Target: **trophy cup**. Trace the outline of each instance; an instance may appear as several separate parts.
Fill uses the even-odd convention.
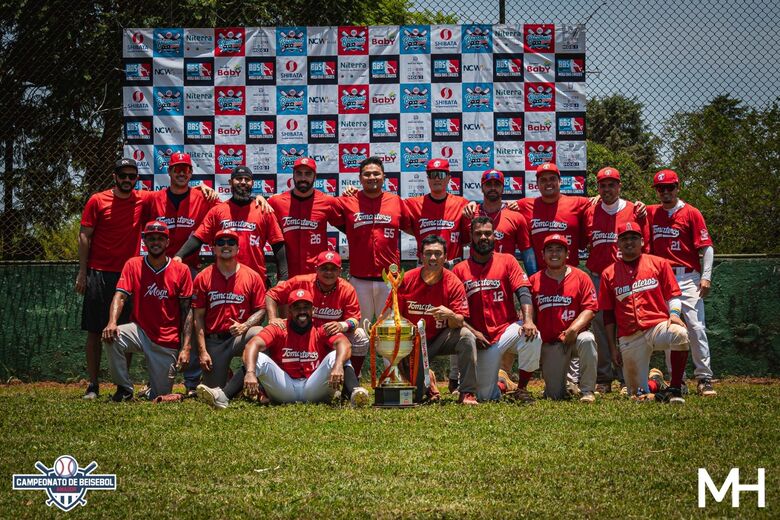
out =
[[[415,406],[415,385],[421,353],[421,341],[420,328],[401,316],[398,305],[397,291],[403,279],[403,271],[395,264],[390,264],[388,271],[383,270],[383,278],[391,290],[391,303],[387,304],[380,314],[380,318],[392,307],[392,313],[383,320],[379,320],[370,329],[370,362],[373,387],[375,391],[375,407],[408,407]],[[390,362],[376,382],[376,352]],[[409,372],[411,381],[404,377],[398,367],[399,363],[409,355]]]

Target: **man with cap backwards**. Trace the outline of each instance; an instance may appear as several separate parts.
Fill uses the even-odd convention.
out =
[[[406,210],[410,220],[412,234],[416,237],[419,258],[423,239],[428,236],[435,235],[442,237],[446,244],[446,257],[447,265],[451,266],[462,258],[463,246],[465,239],[465,220],[463,216],[463,208],[469,203],[465,198],[447,193],[447,189],[451,179],[449,162],[445,159],[439,158],[428,161],[426,168],[430,193],[425,195],[409,198],[404,200]]]
[[[641,227],[645,243],[642,252],[649,252],[650,240],[646,218],[635,218],[635,204],[620,197],[621,181],[619,170],[608,166],[599,170],[596,177],[600,202],[589,207],[585,212],[586,242],[589,248],[589,255],[586,265],[591,274],[591,279],[597,292],[600,284],[601,272],[618,259],[617,236],[617,229],[619,225],[635,220]],[[623,383],[623,377],[619,366],[613,366],[604,328],[603,313],[599,311],[591,323],[591,329],[595,337],[598,351],[598,362],[596,391],[603,394],[611,391],[611,382],[616,379]]]
[[[274,209],[274,215],[284,236],[289,273],[290,277],[314,272],[314,260],[320,252],[328,251],[327,228],[328,221],[332,219],[334,198],[314,188],[317,171],[317,163],[309,157],[303,157],[296,160],[293,166],[293,188],[270,198],[267,203]]]
[[[151,220],[144,229],[144,242],[149,253],[145,256],[136,256],[127,261],[122,270],[111,305],[109,320],[102,334],[103,341],[111,344],[109,350],[109,364],[113,381],[118,387],[112,399],[118,402],[133,399],[133,386],[128,373],[126,354],[132,352],[142,352],[146,358],[149,372],[150,397],[162,396],[171,392],[176,369],[188,363],[190,347],[192,282],[188,268],[183,264],[172,261],[165,253],[169,243],[169,231],[165,223]],[[132,311],[130,324],[117,325],[127,299],[132,295]]]
[[[466,325],[476,338],[477,354],[477,377],[478,385],[477,396],[479,400],[498,400],[501,394],[498,385],[498,371],[502,356],[509,349],[516,350],[519,361],[519,384],[514,396],[524,401],[530,401],[527,385],[534,371],[539,368],[541,341],[534,323],[529,280],[512,254],[494,252],[495,245],[493,220],[486,216],[479,216],[470,221],[471,237],[471,257],[455,265],[452,272],[462,280],[468,301],[470,317]],[[513,296],[517,297],[523,311],[523,319],[519,319]]]
[[[86,351],[87,365],[90,381],[84,399],[93,399],[98,397],[100,360],[102,351],[101,335],[109,320],[109,310],[120,274],[126,262],[138,254],[142,227],[149,220],[148,207],[145,201],[152,193],[134,190],[138,176],[137,164],[133,159],[123,158],[116,162],[113,177],[115,187],[94,194],[90,197],[83,211],[78,245],[79,257],[79,269],[75,284],[75,290],[84,296],[81,328],[87,332]],[[129,318],[129,307],[126,312],[116,317],[118,323],[126,323]]]
[[[343,388],[351,397],[354,404],[360,406],[368,405],[368,392],[359,386],[355,374],[348,363],[351,349],[349,340],[341,333],[329,335],[322,326],[315,326],[312,319],[314,298],[307,289],[295,289],[288,296],[289,314],[285,326],[270,325],[248,342],[244,355],[245,366],[256,368],[247,372],[244,379],[245,393],[250,396],[259,393],[261,385],[272,402],[280,403],[328,401]]]
[[[704,299],[710,292],[714,253],[713,244],[701,212],[691,205],[679,199],[679,177],[673,170],[662,170],[655,174],[654,184],[660,204],[648,206],[651,237],[650,251],[654,254],[669,260],[682,293],[681,302],[689,337],[698,393],[704,396],[715,396],[716,392],[712,386],[713,373],[711,368],[709,346],[705,328]],[[671,366],[671,361],[667,355],[667,366]]]
[[[243,388],[244,368],[238,369],[228,383],[228,374],[232,358],[241,356],[248,341],[263,329],[259,325],[265,316],[265,285],[259,274],[238,261],[239,247],[239,234],[230,229],[223,229],[216,232],[212,246],[217,261],[203,270],[195,277],[192,303],[194,322],[193,342],[199,351],[200,364],[203,371],[203,383],[197,386],[198,397],[217,408],[239,394]]]
[[[541,348],[542,375],[545,382],[545,396],[552,399],[564,399],[568,394],[566,387],[566,378],[571,359],[576,356],[580,361],[580,402],[595,402],[594,388],[596,383],[597,353],[595,338],[588,328],[598,308],[596,292],[590,277],[578,268],[566,264],[569,245],[566,237],[560,234],[551,234],[544,239],[543,253],[546,267],[530,277],[537,323],[544,343]]]
[[[212,208],[206,215],[198,228],[176,254],[176,259],[182,259],[198,251],[203,243],[211,243],[219,229],[232,229],[239,237],[238,261],[242,264],[248,266],[266,280],[266,270],[264,249],[266,242],[270,243],[276,260],[278,280],[287,279],[287,265],[284,238],[275,217],[252,203],[251,191],[253,184],[252,172],[247,166],[237,166],[232,172],[230,182],[232,196],[227,201]]]
[[[288,306],[291,293],[299,289],[305,289],[313,295],[313,323],[315,327],[321,326],[328,336],[340,333],[346,335],[352,345],[351,362],[355,372],[359,375],[365,357],[368,351],[369,341],[367,333],[359,327],[361,316],[359,303],[354,287],[341,276],[342,263],[338,252],[322,251],[314,261],[316,273],[295,276],[271,289],[266,296],[266,304],[270,324],[284,326],[286,321],[280,317],[279,306]]]
[[[680,291],[669,261],[657,256],[642,253],[643,241],[641,227],[635,222],[627,222],[618,227],[618,246],[621,256],[603,271],[598,298],[599,309],[604,311],[604,320],[609,346],[614,364],[622,366],[628,393],[632,396],[641,396],[648,392],[649,361],[654,350],[671,350],[671,380],[669,388],[655,394],[656,400],[675,403],[684,403],[681,388],[689,346],[688,333],[680,317],[681,312]]]
[[[415,325],[422,318],[425,322],[425,332],[429,357],[447,354],[456,354],[460,376],[459,403],[476,405],[477,381],[477,366],[476,339],[464,322],[469,316],[469,307],[462,281],[451,271],[444,268],[447,252],[447,242],[440,235],[432,234],[424,238],[421,243],[422,266],[406,272],[398,289],[398,307],[401,314]],[[418,370],[416,400],[421,401],[424,394],[424,370]],[[392,293],[385,304],[391,305]],[[382,320],[384,316],[379,316],[377,320]]]

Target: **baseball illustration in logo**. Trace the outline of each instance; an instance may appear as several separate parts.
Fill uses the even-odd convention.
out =
[[[555,29],[553,24],[524,24],[523,35],[524,51],[527,53],[540,53],[544,52],[551,53],[555,52]]]
[[[467,53],[489,53],[493,51],[492,34],[492,30],[490,26],[486,25],[463,25],[462,48],[462,52]]]
[[[214,56],[243,56],[245,45],[245,32],[244,28],[238,27],[233,27],[229,28],[219,28],[215,30],[216,38],[215,47]]]
[[[487,84],[463,83],[463,112],[491,112],[493,109],[493,94],[491,86]]]
[[[429,26],[419,25],[414,26],[402,26],[401,32],[400,50],[402,54],[428,54],[430,51],[430,30]]]
[[[364,55],[368,53],[368,28],[364,26],[342,26],[338,28],[338,55]]]
[[[430,102],[430,87],[423,84],[406,84],[401,86],[401,111],[405,113],[426,112],[430,112],[431,103]]]
[[[276,29],[277,51],[277,55],[282,56],[306,56],[306,37],[307,31],[305,27],[282,27]]]
[[[224,86],[222,87],[215,87],[215,115],[244,115],[246,103],[244,86]]]
[[[525,112],[551,111],[555,111],[555,89],[553,83],[526,83],[524,87],[525,97]]]
[[[303,86],[287,86],[283,87],[277,87],[277,113],[281,115],[289,114],[292,115],[305,115],[307,112],[307,87]]]
[[[369,89],[367,85],[356,85],[352,86],[339,86],[339,114],[368,114],[368,93]]]
[[[555,163],[555,142],[525,142],[525,149],[526,162],[525,169],[528,170],[534,170],[540,165],[544,163]]]
[[[220,174],[230,174],[235,167],[246,165],[246,153],[245,145],[215,145],[215,173]]]
[[[355,173],[359,172],[359,164],[369,156],[369,147],[368,143],[364,143],[360,144],[339,144],[339,171],[342,173]]]
[[[172,29],[158,29],[154,31],[154,57],[183,57],[183,29],[180,28]]]

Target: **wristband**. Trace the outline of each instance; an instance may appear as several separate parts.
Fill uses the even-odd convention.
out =
[[[672,309],[671,311],[670,309],[670,315],[674,315],[678,317],[678,318],[681,317],[681,313],[680,310],[676,309]]]
[[[344,323],[346,324],[347,332],[351,332],[355,330],[357,326],[357,320],[353,318],[348,318]]]

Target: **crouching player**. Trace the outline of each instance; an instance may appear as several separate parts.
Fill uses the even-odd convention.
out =
[[[599,294],[599,308],[604,311],[604,319],[607,338],[614,364],[622,367],[629,395],[640,397],[648,393],[649,362],[653,351],[671,349],[671,377],[670,386],[655,393],[656,400],[673,403],[684,403],[681,391],[682,379],[688,355],[689,343],[687,331],[680,317],[681,310],[680,291],[669,261],[649,254],[642,254],[643,239],[640,226],[633,221],[618,226],[618,248],[622,256],[603,272]]]

